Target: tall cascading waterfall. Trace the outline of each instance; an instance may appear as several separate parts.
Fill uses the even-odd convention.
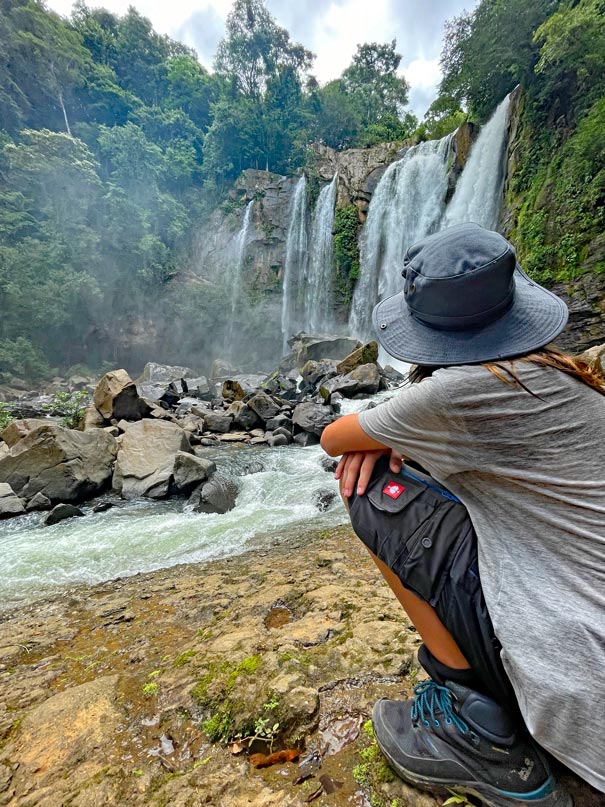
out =
[[[449,203],[444,218],[443,227],[468,222],[475,222],[489,229],[496,229],[498,224],[505,176],[505,152],[507,143],[510,96],[507,96],[499,105],[490,119],[484,126],[471,150],[467,163],[458,181],[454,195]]]
[[[448,179],[447,160],[452,134],[438,141],[428,141],[411,147],[401,160],[391,164],[384,173],[371,199],[367,219],[362,232],[360,247],[360,276],[354,292],[349,323],[350,334],[362,339],[373,338],[371,317],[373,308],[377,300],[399,291],[402,260],[407,247],[438,228],[444,210]]]
[[[321,190],[314,210],[305,294],[304,330],[311,333],[319,333],[325,330],[329,331],[333,330],[333,303],[332,280],[333,231],[335,205],[338,181],[338,176],[336,173],[330,184]]]
[[[250,200],[246,208],[242,226],[235,240],[233,263],[229,277],[230,311],[230,318],[226,335],[225,349],[230,358],[233,359],[235,351],[234,339],[236,331],[235,324],[242,297],[242,285],[244,270],[245,252],[250,226],[251,216],[254,200]]]
[[[297,313],[302,311],[302,306],[304,302],[304,289],[303,280],[305,276],[308,257],[307,216],[306,203],[307,199],[305,175],[298,180],[291,202],[289,224],[286,245],[286,255],[284,272],[281,320],[282,342],[282,349],[285,354],[288,348],[287,341],[293,333],[302,327],[302,319],[296,321]]]

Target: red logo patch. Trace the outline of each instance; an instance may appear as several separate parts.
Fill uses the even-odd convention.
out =
[[[384,488],[382,492],[386,495],[393,499],[397,499],[405,490],[405,486],[396,482],[392,481],[387,484]]]

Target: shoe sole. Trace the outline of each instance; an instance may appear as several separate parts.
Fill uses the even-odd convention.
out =
[[[391,758],[376,736],[376,742],[389,764],[401,779],[423,790],[440,789],[455,789],[480,798],[487,807],[520,807],[524,804],[528,807],[574,807],[574,803],[570,794],[556,787],[549,793],[541,795],[548,783],[533,794],[514,794],[501,791],[486,784],[474,782],[464,782],[422,777],[408,771]]]

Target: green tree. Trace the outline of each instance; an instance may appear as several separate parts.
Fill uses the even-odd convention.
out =
[[[235,0],[233,8],[228,17],[226,25],[227,35],[219,44],[214,65],[218,73],[234,83],[239,91],[247,97],[257,101],[261,100],[269,80],[276,77],[280,69],[287,67],[293,69],[299,79],[305,71],[310,68],[314,55],[299,44],[291,42],[289,33],[277,24],[261,0]]]
[[[408,98],[409,86],[404,78],[396,74],[401,61],[401,55],[396,52],[396,41],[387,44],[367,43],[359,46],[351,64],[342,74],[342,83],[345,91],[351,95],[359,108],[363,125],[368,126],[385,119],[399,119]]]
[[[503,97],[519,83],[529,83],[532,79],[534,66],[538,58],[538,48],[533,39],[534,32],[558,7],[560,0],[539,0],[529,3],[524,0],[483,0],[474,12],[466,13],[446,23],[444,45],[441,58],[443,77],[440,89],[441,95],[453,97],[460,105],[467,104],[471,114],[484,121]]]
[[[534,43],[540,46],[539,60],[535,68],[536,75],[540,77],[539,95],[550,103],[556,102],[562,112],[567,113],[572,106],[580,113],[602,94],[605,74],[605,2],[601,0],[580,0],[577,4],[562,7],[540,26],[534,35]]]

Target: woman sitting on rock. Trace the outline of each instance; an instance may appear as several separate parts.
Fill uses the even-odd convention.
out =
[[[381,343],[391,356],[415,364],[410,386],[376,408],[340,419],[325,429],[321,443],[330,456],[343,455],[336,474],[354,526],[424,641],[418,658],[432,680],[418,684],[410,701],[380,700],[372,713],[376,739],[397,774],[419,787],[445,786],[477,795],[494,807],[528,803],[542,807],[569,807],[572,799],[554,784],[547,751],[600,791],[605,792],[605,381],[585,363],[545,347],[563,330],[568,316],[565,302],[530,280],[517,264],[513,247],[500,235],[469,223],[431,235],[409,249],[403,264],[404,291],[377,304],[373,319]],[[401,474],[401,455],[412,462]]]

